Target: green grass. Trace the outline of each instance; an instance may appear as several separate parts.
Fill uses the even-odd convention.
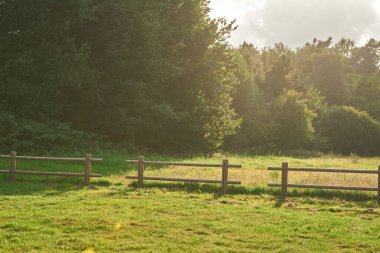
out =
[[[155,252],[250,252],[254,251],[289,252],[380,252],[380,211],[376,204],[375,193],[359,192],[305,190],[292,190],[285,202],[278,201],[278,189],[265,187],[268,181],[279,181],[279,174],[265,170],[266,166],[280,166],[282,161],[288,161],[291,166],[359,168],[376,169],[380,158],[342,157],[326,156],[318,158],[298,158],[270,156],[227,155],[232,163],[242,163],[243,169],[231,169],[231,178],[242,180],[242,186],[230,186],[228,196],[219,196],[219,185],[147,182],[144,189],[137,189],[134,180],[124,180],[123,175],[136,175],[135,166],[127,165],[123,160],[137,157],[132,155],[104,153],[93,155],[105,158],[104,162],[93,165],[93,172],[103,173],[105,177],[91,180],[93,187],[88,188],[82,187],[83,180],[79,178],[59,178],[16,175],[16,184],[9,183],[7,175],[0,175],[0,252],[82,252],[128,252],[132,251]],[[220,169],[157,167],[148,167],[146,174],[185,177],[220,178]],[[290,179],[296,182],[346,182],[357,185],[375,184],[376,174],[370,177],[320,176],[297,173]],[[69,163],[18,161],[18,169],[56,171],[83,171],[83,164]],[[216,155],[210,158],[200,157],[176,157],[146,156],[146,160],[220,162],[224,155]],[[0,168],[7,168],[8,161],[1,159]]]

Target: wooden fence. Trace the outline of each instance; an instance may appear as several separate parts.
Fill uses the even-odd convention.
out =
[[[378,202],[380,205],[380,166],[378,166],[378,170],[372,170],[350,169],[339,169],[317,168],[289,168],[287,162],[283,162],[281,167],[268,167],[268,170],[275,171],[281,171],[281,184],[273,183],[269,183],[268,186],[273,187],[281,187],[281,197],[285,198],[287,194],[287,187],[300,188],[304,188],[327,189],[350,190],[373,191],[377,191],[378,195]],[[317,172],[342,173],[372,174],[378,174],[378,187],[369,187],[347,186],[323,185],[298,184],[288,184],[288,171]]]
[[[138,187],[143,187],[143,180],[148,180],[169,181],[186,182],[209,183],[219,183],[222,185],[221,190],[222,194],[227,194],[227,184],[241,184],[241,181],[236,181],[232,180],[228,181],[228,168],[241,168],[241,165],[229,164],[229,160],[223,160],[221,164],[212,164],[192,163],[176,162],[154,161],[145,161],[143,156],[139,156],[137,160],[127,160],[128,163],[133,163],[138,164],[138,176],[126,176],[127,179],[138,179]],[[200,179],[173,178],[161,177],[150,177],[144,176],[144,169],[145,165],[160,165],[167,166],[171,165],[177,166],[200,167],[217,167],[222,168],[222,180]]]
[[[21,156],[17,156],[16,152],[12,151],[9,155],[0,155],[0,159],[1,158],[9,159],[10,163],[10,166],[8,170],[0,170],[0,173],[9,173],[10,179],[11,182],[15,182],[15,175],[18,174],[36,175],[53,176],[75,176],[84,178],[84,183],[87,187],[89,185],[91,177],[100,177],[103,175],[99,174],[91,173],[91,161],[104,161],[100,158],[92,158],[91,154],[86,154],[84,158],[74,158],[52,157],[43,157]],[[64,172],[57,172],[37,171],[33,171],[17,170],[16,165],[16,160],[28,160],[51,161],[60,161],[75,162],[84,161],[84,173]]]

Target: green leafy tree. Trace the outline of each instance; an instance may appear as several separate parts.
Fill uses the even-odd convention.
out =
[[[327,102],[331,105],[340,104],[344,103],[347,95],[348,86],[346,82],[346,71],[345,66],[341,60],[341,56],[334,53],[334,50],[330,49],[331,41],[330,37],[327,41],[320,41],[314,40],[312,44],[306,43],[304,47],[299,50],[296,55],[291,73],[289,75],[289,81],[296,90],[304,90],[313,87],[319,90],[321,95],[325,97]]]
[[[90,53],[89,48],[86,44],[77,44],[72,30],[82,26],[84,21],[92,19],[92,13],[89,2],[71,1],[52,1],[42,0],[34,1],[6,0],[0,2],[0,63],[1,67],[0,72],[0,101],[3,110],[13,112],[23,117],[27,117],[38,120],[43,120],[47,118],[58,119],[69,113],[75,112],[75,107],[86,103],[88,99],[85,95],[87,91],[97,90],[93,87],[96,74],[86,63]]]
[[[369,39],[367,43],[363,46],[358,48],[354,48],[353,50],[352,59],[352,63],[357,72],[360,74],[368,75],[373,74],[378,74],[380,70],[380,41],[378,41],[374,39]]]
[[[0,62],[2,66],[0,73],[0,104],[1,108],[23,118],[27,117],[42,123],[51,120],[71,122],[74,128],[101,134],[114,143],[127,142],[162,151],[214,150],[220,147],[225,136],[233,133],[239,122],[233,109],[231,96],[237,81],[232,51],[225,39],[234,28],[232,24],[222,19],[214,20],[209,17],[209,2],[205,0],[181,1],[116,0],[64,1],[41,0],[30,2],[16,0],[0,2],[0,37]]]
[[[380,121],[380,79],[375,76],[362,76],[357,79],[354,83],[350,96],[349,101],[351,105],[360,110],[368,112],[370,116],[372,116],[375,120]]]
[[[212,150],[221,146],[224,136],[233,133],[239,122],[231,106],[231,95],[237,81],[235,75],[232,52],[225,40],[234,26],[222,20],[213,20],[208,15],[208,2],[203,0],[191,1],[111,1],[97,0],[96,4],[95,21],[89,21],[79,39],[87,43],[94,52],[91,57],[90,66],[100,73],[101,98],[103,102],[95,104],[96,109],[90,117],[98,120],[88,122],[86,128],[107,135],[113,141],[125,140],[157,150]]]
[[[313,130],[312,122],[316,115],[307,106],[306,100],[302,98],[302,94],[293,90],[287,90],[277,98],[273,106],[273,117],[275,120],[274,134],[276,143],[281,150],[288,150],[300,148],[304,148],[306,144],[310,143],[312,141],[314,129]]]
[[[292,51],[282,43],[278,43],[273,47],[264,49],[260,55],[260,65],[256,69],[256,83],[264,93],[264,95],[269,96],[269,99],[280,95],[283,90],[290,87],[289,81],[287,77],[291,69]]]
[[[260,111],[261,101],[259,90],[255,83],[254,74],[250,64],[252,64],[252,56],[257,52],[251,44],[245,44],[235,51],[235,55],[234,62],[236,62],[237,68],[236,76],[238,77],[238,83],[236,87],[236,91],[233,95],[233,102],[232,100],[233,107],[238,115],[242,119],[241,124],[236,134],[226,138],[226,142],[224,148],[232,151],[243,150],[253,150],[255,146],[260,143],[260,138],[258,139],[257,128],[254,127],[258,115]]]

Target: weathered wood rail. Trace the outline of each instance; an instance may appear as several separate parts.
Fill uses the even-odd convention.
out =
[[[155,161],[145,161],[143,156],[139,156],[137,160],[126,160],[127,163],[131,163],[138,164],[138,176],[126,176],[127,179],[138,179],[138,187],[142,188],[144,185],[144,180],[170,181],[183,182],[209,183],[219,183],[222,185],[221,190],[221,194],[227,194],[227,184],[241,184],[241,181],[232,180],[228,180],[228,168],[241,168],[241,165],[229,164],[229,160],[223,160],[221,164],[213,164],[195,163],[177,162]],[[180,178],[156,177],[144,176],[144,171],[145,165],[153,165],[172,166],[203,167],[207,167],[222,168],[222,176],[221,180],[203,179],[194,179]]]
[[[8,155],[0,155],[0,158],[5,159],[9,159],[10,163],[10,166],[8,170],[0,170],[0,173],[9,173],[10,179],[11,182],[15,182],[16,178],[15,177],[16,174],[37,175],[48,176],[65,176],[84,177],[84,183],[87,187],[90,183],[90,177],[101,177],[101,174],[91,173],[92,162],[104,161],[100,158],[92,158],[92,154],[86,154],[84,158],[76,158],[54,157],[45,157],[23,156],[17,156],[17,152],[13,151]],[[16,160],[52,161],[80,162],[84,162],[84,173],[68,172],[57,172],[39,171],[35,171],[17,170],[16,165]]]
[[[281,171],[281,184],[275,183],[268,183],[268,187],[281,187],[281,198],[285,199],[287,192],[287,187],[298,188],[304,188],[327,189],[350,190],[373,191],[377,191],[378,195],[378,202],[380,205],[380,165],[378,166],[378,170],[349,169],[322,168],[292,168],[288,167],[288,162],[283,162],[281,167],[268,167],[268,170],[273,171]],[[309,172],[313,172],[344,173],[369,174],[374,174],[378,175],[378,187],[370,187],[348,186],[326,185],[302,184],[288,184],[288,171]]]

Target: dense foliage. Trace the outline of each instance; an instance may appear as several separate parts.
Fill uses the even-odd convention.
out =
[[[46,154],[47,150],[50,153],[54,153],[71,152],[69,153],[81,152],[85,150],[92,150],[99,146],[98,143],[105,147],[106,143],[104,143],[100,137],[94,134],[72,129],[70,124],[57,121],[50,120],[43,123],[28,119],[23,118],[19,119],[13,115],[8,113],[0,112],[0,131],[3,135],[0,139],[0,150],[16,150],[20,152],[31,152],[34,154]]]
[[[359,111],[352,107],[342,106],[333,106],[322,115],[320,125],[320,130],[323,135],[327,137],[328,141],[331,145],[331,150],[348,154],[351,152],[358,154],[375,154],[378,152],[380,144],[380,123],[371,118],[368,113]]]
[[[363,46],[357,47],[353,41],[344,38],[332,46],[332,39],[328,37],[326,41],[315,40],[296,50],[292,50],[280,43],[272,47],[259,50],[251,44],[245,43],[235,50],[242,56],[244,62],[239,64],[238,77],[240,81],[237,87],[237,91],[234,95],[234,106],[239,116],[243,119],[241,127],[234,136],[228,137],[224,147],[231,150],[253,150],[275,152],[302,149],[329,151],[346,154],[355,153],[365,155],[371,155],[380,154],[378,147],[380,142],[379,128],[380,92],[380,42],[371,39]]]
[[[182,151],[199,150],[204,151],[216,149],[222,145],[224,136],[234,133],[239,122],[231,105],[231,94],[237,82],[232,52],[224,39],[234,27],[223,20],[212,20],[208,15],[208,2],[203,0],[189,1],[126,1],[122,0],[58,1],[47,0],[25,1],[1,1],[0,37],[1,43],[0,48],[1,110],[12,113],[18,117],[44,122],[52,119],[71,123],[74,128],[92,132],[106,136],[109,141],[130,143],[162,151],[171,150]]]
[[[353,106],[336,113],[344,120],[354,115],[352,125],[346,126],[344,133],[362,140],[363,135],[371,135],[375,144],[379,137],[362,131],[374,131],[380,120],[380,72],[380,42],[370,39],[366,45],[358,47],[352,40],[342,39],[333,46],[331,37],[325,41],[315,40],[294,51],[281,43],[259,50],[254,45],[245,43],[238,48],[232,48],[226,40],[235,25],[224,20],[210,18],[207,0],[150,1],[146,0],[94,0],[78,1],[38,0],[34,1],[2,0],[0,5],[0,148],[2,152],[12,149],[31,151],[78,149],[82,147],[79,143],[95,143],[100,140],[117,144],[137,146],[160,152],[207,152],[222,148],[234,151],[275,152],[299,149],[316,149],[345,153],[380,154],[366,138],[361,148],[336,144],[343,132],[330,130],[344,123],[331,121],[338,106]],[[368,112],[356,114],[356,110]]]

